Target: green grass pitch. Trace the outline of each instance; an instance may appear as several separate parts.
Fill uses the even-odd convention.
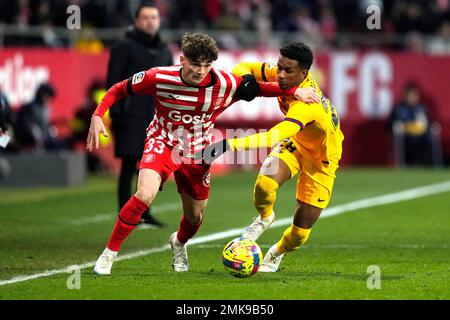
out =
[[[279,272],[272,274],[258,274],[246,279],[233,278],[226,273],[221,262],[221,249],[232,237],[195,244],[189,247],[190,271],[179,275],[171,270],[172,252],[166,248],[169,235],[177,229],[181,212],[179,198],[174,183],[170,181],[158,196],[155,205],[156,216],[168,224],[166,228],[158,230],[136,230],[124,244],[120,255],[157,248],[153,253],[114,263],[112,277],[100,277],[92,274],[92,266],[81,270],[80,289],[68,289],[67,284],[68,272],[19,282],[0,285],[0,299],[258,299],[450,299],[450,191],[442,192],[395,203],[368,207],[321,219],[316,224],[306,245],[298,251],[285,256]],[[108,177],[90,177],[86,186],[74,188],[55,188],[24,190],[0,189],[0,282],[21,276],[26,276],[95,261],[105,245],[113,226],[116,213],[115,179]],[[359,200],[450,180],[450,170],[439,171],[420,169],[403,170],[354,168],[339,170],[330,208]],[[239,172],[212,179],[212,190],[203,225],[196,238],[247,226],[256,214],[251,201],[252,189],[257,172]],[[277,219],[291,217],[294,208],[295,181],[291,181],[280,189],[276,206]],[[258,241],[264,253],[279,238],[285,225],[269,229]],[[368,289],[368,266],[379,266],[381,274],[381,289]]]

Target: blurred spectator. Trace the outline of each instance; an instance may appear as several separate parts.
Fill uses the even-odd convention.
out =
[[[83,27],[81,31],[80,36],[75,46],[76,50],[82,53],[85,53],[98,54],[102,52],[104,48],[102,41],[97,37],[95,33],[95,29],[94,29],[90,27]]]
[[[443,21],[436,36],[434,36],[428,45],[429,52],[439,54],[449,54],[450,52],[450,22],[448,21]]]
[[[216,38],[227,48],[264,45],[270,44],[276,46],[281,42],[307,36],[307,40],[326,49],[330,46],[347,47],[386,47],[398,49],[409,48],[420,52],[424,49],[439,53],[445,52],[448,44],[446,40],[447,28],[443,21],[450,21],[450,0],[398,0],[394,1],[378,0],[181,0],[154,0],[154,5],[160,12],[162,23],[171,29],[209,29],[216,28],[223,31]],[[66,10],[69,5],[77,5],[81,7],[82,30],[86,28],[118,28],[125,27],[142,0],[2,0],[0,4],[0,24],[4,23],[10,26],[4,37],[0,37],[5,45],[35,45],[57,47],[74,43],[74,36],[79,39],[80,35],[66,30],[67,15]],[[366,24],[368,16],[367,9],[371,4],[380,8],[382,16],[380,30],[369,30]],[[100,39],[90,34],[80,34],[84,37],[78,45],[84,51],[97,51]],[[102,45],[111,45],[111,39],[117,31],[110,29],[101,40]],[[445,36],[424,46],[418,42],[437,33]],[[271,31],[288,32],[271,38]],[[238,31],[257,31],[252,37]],[[372,37],[364,37],[363,33],[369,33]],[[172,39],[180,36],[175,32]]]
[[[5,134],[11,135],[10,129],[11,119],[11,109],[9,105],[8,101],[5,95],[0,91],[0,138]],[[4,147],[0,147],[0,180],[5,176],[6,176],[9,170],[9,163],[1,157]],[[10,145],[7,145],[6,148],[10,148]]]
[[[327,4],[320,8],[320,18],[319,22],[320,26],[320,30],[323,38],[327,41],[331,41],[334,37],[336,35],[337,29],[337,24],[333,10],[332,6]]]
[[[305,5],[301,5],[296,8],[293,18],[293,23],[295,27],[295,30],[303,32],[306,37],[306,41],[311,42],[316,46],[322,43],[322,38],[320,30],[320,26],[318,22],[314,19],[312,17],[309,7]]]
[[[11,109],[5,94],[4,94],[0,90],[0,135],[1,135],[6,132],[9,131],[11,123]]]
[[[217,37],[217,41],[220,47],[231,50],[239,48],[239,43],[237,37],[237,31],[244,30],[244,24],[243,20],[239,18],[236,5],[234,4],[233,0],[226,0],[222,2],[223,6],[223,12],[221,16],[216,19],[212,25],[213,30],[214,29],[226,31]]]
[[[218,18],[217,18],[212,26],[214,29],[223,30],[235,31],[242,30],[244,27],[243,20],[239,18],[238,11],[237,13],[237,8],[232,0],[223,0],[223,14]]]
[[[215,20],[222,15],[222,5],[220,0],[204,0],[203,3],[205,19],[206,19],[208,27],[211,27]]]
[[[409,52],[418,53],[423,53],[425,48],[425,41],[423,35],[420,33],[415,31],[407,34],[405,38],[404,50]]]
[[[408,33],[413,31],[423,33],[428,33],[432,31],[433,27],[433,23],[435,23],[432,18],[433,15],[429,7],[418,1],[398,1],[395,10],[395,25],[397,33]]]
[[[151,4],[144,4],[136,10],[134,25],[127,32],[124,39],[115,44],[111,50],[107,80],[107,86],[110,87],[116,83],[130,77],[136,73],[157,66],[165,66],[174,64],[172,53],[167,45],[161,38],[159,34],[160,20],[158,9]],[[131,196],[131,187],[133,179],[137,172],[137,164],[142,154],[147,128],[154,116],[154,105],[153,98],[148,96],[130,96],[123,99],[109,110],[112,122],[112,129],[115,139],[115,156],[122,159],[118,190],[119,208],[122,208]],[[142,216],[141,227],[161,226],[163,225],[147,212]]]
[[[32,102],[26,104],[19,109],[15,126],[15,136],[20,146],[24,148],[38,150],[46,149],[49,150],[57,150],[62,148],[63,144],[57,137],[56,129],[50,124],[50,111],[49,104],[56,94],[54,87],[48,83],[44,83],[39,86],[36,92],[35,97]]]
[[[75,149],[79,148],[85,151],[85,147],[91,119],[91,117],[105,92],[103,83],[99,81],[95,81],[89,86],[86,100],[76,111],[73,119],[71,123],[72,135],[67,140],[67,144],[71,149]],[[101,171],[101,163],[95,153],[88,152],[86,153],[88,168],[89,172],[97,172]]]
[[[295,7],[295,2],[287,0],[270,0],[272,8],[271,15],[272,25],[275,31],[288,31],[292,29],[289,18],[290,14],[294,11]]]
[[[429,165],[433,162],[440,161],[439,156],[440,150],[436,149],[439,145],[439,138],[437,130],[437,124],[434,124],[434,129],[432,130],[426,107],[421,101],[420,90],[415,83],[410,83],[405,86],[402,100],[394,107],[390,116],[390,123],[393,134],[394,150],[396,157],[396,161],[398,165]]]
[[[204,13],[203,5],[205,1],[201,0],[171,0],[171,5],[168,22],[169,21],[169,28],[180,29],[190,29],[192,28],[197,29],[204,28],[207,23]]]

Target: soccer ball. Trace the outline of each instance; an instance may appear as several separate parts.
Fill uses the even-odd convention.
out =
[[[232,240],[224,247],[222,255],[222,260],[226,271],[233,276],[241,278],[249,277],[257,272],[262,260],[262,252],[258,244],[253,239],[240,238],[236,238]]]

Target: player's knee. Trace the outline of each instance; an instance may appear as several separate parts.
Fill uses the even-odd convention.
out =
[[[151,204],[156,196],[156,193],[153,192],[148,190],[142,189],[138,189],[135,195],[138,198],[148,206]]]
[[[268,202],[274,201],[276,196],[276,192],[279,186],[277,182],[273,179],[264,175],[258,175],[255,183],[254,190],[254,198],[253,196],[254,204],[257,205],[264,204]]]
[[[309,237],[311,230],[312,229],[306,229],[298,227],[294,225],[291,226],[291,227],[286,230],[284,234],[285,246],[286,251],[292,251],[296,250],[306,242]]]

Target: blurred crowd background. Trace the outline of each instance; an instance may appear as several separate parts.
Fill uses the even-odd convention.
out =
[[[221,50],[216,67],[229,71],[234,64],[245,59],[276,62],[279,45],[288,41],[304,41],[314,50],[315,60],[312,71],[326,95],[334,102],[340,114],[345,139],[342,165],[432,165],[439,168],[450,164],[450,112],[447,105],[450,68],[450,0],[152,0],[151,4],[158,9],[161,22],[159,34],[168,45],[177,64],[183,33],[195,31],[206,32],[217,40]],[[0,160],[10,152],[58,152],[68,150],[85,153],[84,145],[91,115],[111,83],[107,78],[111,48],[133,29],[135,14],[140,5],[150,1],[134,0],[0,0],[0,107],[4,109],[0,114],[12,139],[7,149],[0,148]],[[258,128],[266,129],[278,122],[281,116],[275,104],[262,101],[235,107],[219,118],[218,127]],[[110,138],[102,140],[102,151],[87,156],[88,170],[118,172]],[[81,11],[81,28],[72,30],[67,27],[70,5],[76,5]],[[367,25],[371,5],[381,13],[380,29],[370,29]],[[7,170],[0,164],[0,180]],[[131,74],[142,69],[130,70]]]
[[[377,47],[418,52],[443,53],[450,53],[450,0],[399,0],[393,1],[371,0],[157,0],[153,2],[160,12],[163,32],[167,40],[177,43],[182,33],[189,30],[210,30],[223,48],[232,49],[254,46],[271,47],[298,36],[295,32],[300,32],[303,39],[314,45],[316,49],[363,47]],[[76,46],[81,41],[96,41],[98,46],[91,46],[91,50],[97,50],[104,46],[108,47],[120,36],[121,30],[129,25],[140,0],[0,0],[0,45],[42,45],[52,47]],[[67,11],[69,5],[77,5],[81,8],[83,29],[75,36],[66,29]],[[366,27],[367,7],[375,4],[382,12],[381,30],[370,30]]]

